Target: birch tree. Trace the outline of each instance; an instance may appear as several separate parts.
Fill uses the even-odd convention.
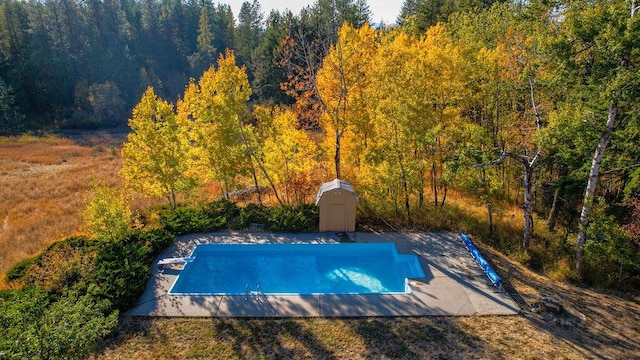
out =
[[[317,75],[317,88],[325,110],[320,122],[328,135],[334,142],[333,155],[333,161],[335,172],[335,178],[341,178],[341,154],[342,138],[347,131],[354,131],[357,122],[366,116],[363,104],[364,90],[367,85],[368,78],[365,73],[370,66],[375,45],[375,31],[366,25],[357,30],[346,23],[340,30],[337,43],[331,47],[329,53],[324,59]]]
[[[640,92],[640,80],[637,76],[640,64],[640,55],[637,50],[640,46],[640,28],[636,14],[638,7],[635,0],[631,2],[631,9],[623,2],[609,2],[603,3],[581,2],[573,3],[567,8],[564,32],[569,51],[567,66],[572,71],[580,90],[588,100],[586,102],[606,119],[602,132],[593,154],[580,214],[580,229],[576,245],[576,271],[580,277],[584,277],[585,268],[584,259],[584,246],[587,240],[587,228],[589,224],[590,209],[596,196],[596,186],[607,146],[615,130],[622,125],[629,114],[637,110],[637,97]],[[603,113],[598,108],[608,109]]]
[[[503,163],[508,158],[513,159],[522,166],[523,170],[523,210],[524,226],[522,250],[526,252],[529,248],[534,229],[533,214],[533,199],[534,171],[543,156],[544,149],[540,148],[536,140],[546,122],[545,113],[550,106],[547,94],[541,94],[543,89],[549,88],[554,79],[549,69],[552,65],[549,51],[545,39],[550,36],[549,31],[553,26],[553,19],[548,22],[528,21],[523,24],[511,25],[508,31],[499,40],[495,49],[485,51],[491,60],[497,62],[502,70],[502,76],[510,85],[512,107],[510,111],[511,124],[502,135],[501,154],[498,159],[486,163],[475,165],[478,167]],[[526,104],[528,109],[524,109],[522,104]],[[542,99],[548,100],[543,103]]]
[[[264,107],[259,107],[253,110],[258,120],[258,130],[263,139],[263,143],[261,147],[261,157],[264,162],[260,164],[264,169],[263,176],[271,176],[266,180],[283,188],[284,202],[291,204],[293,197],[299,199],[309,194],[294,194],[293,184],[294,180],[303,178],[312,172],[313,168],[317,165],[316,160],[317,156],[316,147],[306,130],[298,128],[297,118],[295,113],[290,109],[282,108],[269,109]]]

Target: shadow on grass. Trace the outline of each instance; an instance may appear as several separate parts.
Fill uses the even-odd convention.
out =
[[[492,353],[491,345],[486,343],[480,338],[459,327],[453,319],[444,317],[432,318],[420,318],[284,319],[159,319],[129,318],[121,324],[115,336],[104,341],[93,356],[97,358],[185,358],[268,359],[310,358],[317,359],[378,359],[477,358]]]
[[[464,330],[450,317],[414,317],[410,318],[380,318],[351,320],[356,331],[366,344],[365,358],[417,359],[434,358],[469,358],[482,357],[486,352],[491,352],[490,345],[485,343],[481,338]]]
[[[304,327],[304,320],[283,319],[275,320],[253,319],[213,319],[212,324],[218,339],[231,345],[233,349],[233,355],[239,358],[280,358],[284,359],[297,358],[337,359],[332,350],[327,347],[318,337],[315,331]]]

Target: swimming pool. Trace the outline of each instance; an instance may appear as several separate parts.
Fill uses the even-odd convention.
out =
[[[399,254],[394,243],[349,243],[345,244],[205,244],[197,245],[192,254],[194,261],[186,264],[168,293],[175,295],[246,295],[247,291],[255,292],[259,289],[262,294],[297,294],[301,295],[324,294],[376,294],[407,293],[411,291],[407,279],[426,277],[416,255]]]

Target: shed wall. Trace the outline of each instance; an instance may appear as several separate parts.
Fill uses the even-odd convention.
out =
[[[356,200],[354,194],[343,189],[334,189],[324,193],[318,203],[320,220],[319,229],[320,232],[355,232],[355,220]]]

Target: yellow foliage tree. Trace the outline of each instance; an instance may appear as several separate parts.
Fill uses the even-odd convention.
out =
[[[198,184],[196,179],[190,172],[191,165],[189,161],[189,155],[191,147],[185,133],[178,124],[172,103],[157,98],[152,88],[148,88],[138,105],[134,108],[132,117],[129,121],[131,132],[127,137],[122,150],[123,166],[120,172],[125,181],[126,186],[134,190],[155,198],[166,198],[172,208],[175,208],[177,194],[190,192],[197,188]]]
[[[197,83],[193,81],[188,85],[184,95],[184,99],[178,102],[178,117],[181,124],[186,130],[194,147],[194,158],[197,162],[198,173],[204,174],[207,179],[218,181],[222,184],[224,192],[228,194],[230,186],[234,185],[239,175],[246,175],[253,169],[251,161],[251,150],[249,142],[249,130],[244,121],[248,114],[247,103],[251,94],[251,90],[246,73],[243,68],[238,67],[233,52],[227,51],[225,55],[221,55],[217,63],[217,68],[212,66],[201,77]]]
[[[431,174],[435,206],[443,204],[438,201],[438,189],[446,184],[447,160],[453,152],[463,118],[460,105],[468,94],[465,90],[466,65],[461,48],[441,26],[434,26],[422,37],[416,37],[401,31],[377,32],[366,26],[358,30],[346,25],[340,29],[338,41],[330,50],[317,74],[317,87],[325,109],[321,123],[326,136],[323,146],[326,153],[332,153],[336,176],[348,178],[358,184],[363,191],[383,200],[391,195],[394,205],[403,202],[407,220],[411,221],[411,199],[417,196],[422,207],[427,176]]]
[[[86,208],[83,214],[85,225],[90,234],[99,239],[113,241],[122,240],[129,230],[132,222],[132,213],[130,207],[130,198],[123,189],[119,189],[111,187],[101,182],[94,183],[85,197]]]
[[[284,189],[285,198],[287,203],[291,203],[291,197],[295,197],[299,202],[309,194],[300,194],[293,186],[294,180],[307,179],[317,163],[316,159],[317,155],[316,147],[306,130],[298,128],[298,121],[294,111],[286,108],[278,108],[270,109],[259,107],[253,111],[259,121],[258,126],[264,141],[262,149],[262,155],[264,159],[264,168],[271,176],[273,182]]]
[[[366,25],[357,30],[348,24],[344,24],[339,32],[337,42],[330,50],[317,74],[317,88],[325,109],[324,113],[321,119],[321,125],[333,143],[333,162],[335,169],[335,178],[341,178],[342,148],[342,140],[346,133],[351,132],[362,136],[353,136],[350,140],[364,139],[370,130],[365,91],[368,85],[368,80],[367,72],[371,65],[376,46],[376,31]]]

